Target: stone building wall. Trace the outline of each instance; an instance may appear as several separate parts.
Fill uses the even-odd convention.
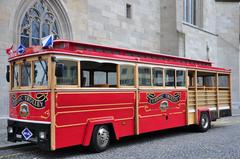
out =
[[[184,16],[183,7],[183,0],[176,1],[177,9],[177,30],[181,33],[178,36],[179,45],[178,43],[179,52],[179,56],[189,57],[194,59],[209,60],[213,63],[214,66],[228,68],[232,70],[232,81],[233,87],[232,94],[233,98],[232,100],[234,108],[238,108],[240,104],[240,99],[239,95],[240,87],[240,80],[239,82],[240,72],[239,41],[240,17],[239,2],[235,1],[226,1],[222,0],[220,1],[214,0],[202,1],[202,17],[198,17],[197,21],[197,25],[192,25],[183,21],[183,14]]]
[[[141,50],[145,50],[149,51],[158,52],[160,51],[160,0],[140,0],[136,1],[132,0],[123,0],[119,1],[111,0],[93,0],[89,1],[81,0],[79,1],[71,0],[69,1],[65,1],[65,4],[68,9],[68,13],[73,27],[73,40],[79,41],[98,44],[119,47]],[[126,18],[126,3],[131,4],[132,8],[132,18]]]
[[[119,1],[111,0],[93,0],[89,1],[85,0],[52,0],[47,2],[53,7],[51,7],[60,21],[61,34],[61,38],[77,41],[98,44],[116,47],[120,47],[139,50],[143,50],[155,52],[160,52],[160,0],[123,0]],[[8,84],[6,81],[5,76],[7,61],[7,56],[5,52],[6,48],[14,44],[15,49],[19,43],[19,35],[20,21],[29,7],[34,4],[34,0],[0,0],[0,9],[2,14],[0,16],[0,72],[1,73],[0,80],[0,117],[8,115]],[[132,18],[126,18],[126,3],[131,4],[132,10]]]
[[[216,12],[217,16],[216,17],[216,21],[218,37],[218,47],[217,51],[218,55],[218,61],[217,65],[221,67],[231,68],[232,72],[232,76],[233,92],[232,91],[233,96],[233,100],[232,100],[234,109],[235,108],[240,108],[240,83],[239,79],[240,75],[240,69],[239,42],[239,31],[240,33],[239,26],[240,26],[239,15],[240,11],[239,10],[239,3],[237,2],[227,3],[229,2],[217,2],[216,5]]]
[[[209,60],[216,66],[232,68],[233,72],[233,101],[236,106],[239,105],[239,63],[240,59],[239,54],[239,4],[235,2],[217,2],[214,0],[202,0],[201,6],[198,8],[198,16],[197,27],[183,22],[183,0],[121,0],[119,1],[113,0],[52,0],[47,2],[51,5],[61,24],[62,38],[78,41],[125,48],[158,52],[192,58],[194,59]],[[19,41],[18,37],[20,20],[24,13],[34,2],[33,0],[0,0],[0,10],[2,14],[0,16],[0,80],[0,117],[8,115],[8,85],[5,79],[5,74],[7,62],[7,57],[5,53],[5,49],[13,44],[17,46]],[[126,18],[126,5],[127,3],[132,5],[132,18]]]
[[[204,60],[208,60],[212,61],[215,66],[217,63],[217,40],[215,22],[216,24],[215,4],[215,0],[203,1],[201,2],[203,3],[197,3],[197,4],[202,6],[197,6],[197,10],[198,10],[196,17],[196,24],[198,25],[193,25],[186,22],[184,22],[184,10],[183,6],[184,0],[180,0],[176,2],[177,8],[177,29],[179,33],[178,39],[179,43],[179,56],[189,57],[190,58]]]
[[[176,28],[177,23],[176,19],[177,13],[176,14],[177,10],[176,0],[161,0],[160,3],[160,16],[161,14],[160,23],[160,47],[161,53],[169,54],[178,56],[179,55],[178,51],[179,53],[178,37],[178,32]]]
[[[11,46],[11,38],[12,38],[10,25],[13,20],[13,18],[11,22],[11,18],[13,17],[12,12],[17,8],[15,7],[17,3],[16,1],[10,1],[4,0],[0,2],[0,7],[1,13],[5,13],[4,14],[0,14],[0,57],[0,117],[7,116],[8,112],[8,106],[9,102],[8,97],[8,84],[6,81],[5,74],[6,70],[6,66],[8,63],[8,58],[5,51],[6,48]]]
[[[189,58],[203,60],[211,61],[215,67],[217,64],[217,35],[204,30],[197,27],[192,26],[188,24],[183,24],[182,30],[185,35],[185,56]]]

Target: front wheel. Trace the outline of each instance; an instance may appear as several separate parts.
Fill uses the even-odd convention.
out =
[[[90,150],[94,152],[100,152],[104,151],[108,148],[110,141],[110,134],[108,126],[104,125],[98,125],[94,127],[94,131],[93,132],[91,141],[90,146]]]
[[[201,113],[200,120],[198,127],[198,130],[201,132],[205,132],[211,127],[211,123],[210,118],[208,114],[209,113],[203,112],[205,113]]]

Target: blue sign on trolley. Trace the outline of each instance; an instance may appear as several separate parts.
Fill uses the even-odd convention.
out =
[[[17,51],[19,54],[23,54],[25,52],[25,48],[24,45],[20,44],[18,48],[17,47]]]
[[[22,134],[25,139],[25,140],[29,140],[33,135],[31,131],[27,128],[25,128],[22,132]]]

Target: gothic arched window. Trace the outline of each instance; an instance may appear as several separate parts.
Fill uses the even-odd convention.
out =
[[[44,0],[38,0],[26,13],[21,23],[21,28],[20,43],[24,45],[26,47],[34,45],[40,45],[41,39],[41,38],[49,35],[52,34],[54,35],[54,39],[58,39],[59,37],[59,26],[58,24],[55,16],[48,6]]]

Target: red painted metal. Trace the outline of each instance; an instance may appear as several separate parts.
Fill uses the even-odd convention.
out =
[[[202,108],[198,108],[197,112],[198,110],[198,118],[199,116],[198,120],[198,124],[200,124],[200,119],[201,113],[205,112],[209,115],[210,121],[212,120],[210,111],[208,107],[200,107]]]
[[[169,91],[141,91],[140,93],[139,110],[139,129],[140,133],[142,133],[169,128],[181,126],[184,126],[186,123],[186,96],[187,98],[186,90],[173,90]],[[179,94],[179,98],[177,101],[171,100],[167,98],[163,98],[163,96],[172,95],[173,98],[176,94],[176,93]],[[157,100],[153,102],[155,103],[150,103],[148,98],[149,94],[154,94],[154,99],[156,99]],[[161,108],[162,103],[167,103],[167,107],[165,108]]]
[[[45,91],[41,92],[14,92],[10,93],[9,112],[9,117],[12,118],[23,120],[41,121],[46,122],[50,122],[51,120],[51,111],[50,106],[51,100],[51,96],[49,92],[43,92]],[[37,95],[44,95],[44,97],[42,97],[38,98]]]
[[[17,54],[15,50],[15,52],[9,56],[9,61],[22,58],[36,55],[53,54],[61,54],[77,56],[86,56],[91,57],[108,59],[124,61],[132,62],[136,62],[152,64],[160,64],[170,66],[178,67],[182,67],[196,69],[201,69],[205,70],[214,71],[230,72],[230,70],[216,67],[213,67],[211,62],[208,61],[196,60],[174,56],[167,55],[163,54],[146,52],[141,51],[127,50],[129,49],[116,48],[98,45],[83,43],[79,43],[71,41],[63,40],[56,40],[54,43],[54,47],[49,49],[44,49],[38,46],[27,48],[24,54]]]
[[[134,135],[136,127],[136,119],[139,123],[139,133],[143,133],[170,128],[186,125],[186,105],[187,89],[153,90],[146,89],[138,91],[135,89],[118,90],[120,89],[106,89],[105,91],[97,90],[84,90],[79,89],[79,91],[70,92],[66,92],[62,90],[56,92],[55,101],[55,113],[54,115],[56,120],[55,133],[56,148],[61,148],[76,145],[84,145],[86,146],[90,144],[91,136],[95,125],[102,124],[110,124],[113,128],[117,139],[126,136]],[[211,71],[230,72],[230,70],[213,67],[211,63],[206,61],[201,61],[159,54],[122,49],[96,45],[79,43],[69,41],[59,40],[54,42],[54,48],[48,49],[43,49],[39,47],[28,48],[22,56],[15,53],[9,56],[9,61],[32,56],[49,54],[77,56],[84,57],[92,57],[101,59],[105,59],[161,65],[168,66],[181,67]],[[51,95],[49,91],[35,92],[19,92],[15,91],[10,94],[10,117],[18,119],[27,120],[46,121],[51,122],[50,111]],[[46,98],[44,104],[39,106],[39,101],[43,100],[43,97],[40,97],[39,94],[44,94]],[[136,103],[137,95],[139,98],[139,103]],[[139,105],[138,111],[135,108]],[[138,116],[134,115],[139,112]],[[200,112],[205,110],[197,110]]]
[[[56,94],[57,97],[56,100],[56,147],[59,148],[74,145],[89,145],[90,140],[92,133],[93,128],[95,124],[112,124],[116,133],[116,137],[119,138],[125,136],[134,135],[134,119],[135,97],[135,92],[115,92],[111,91],[107,92],[98,92],[76,92],[66,93],[62,92]]]

